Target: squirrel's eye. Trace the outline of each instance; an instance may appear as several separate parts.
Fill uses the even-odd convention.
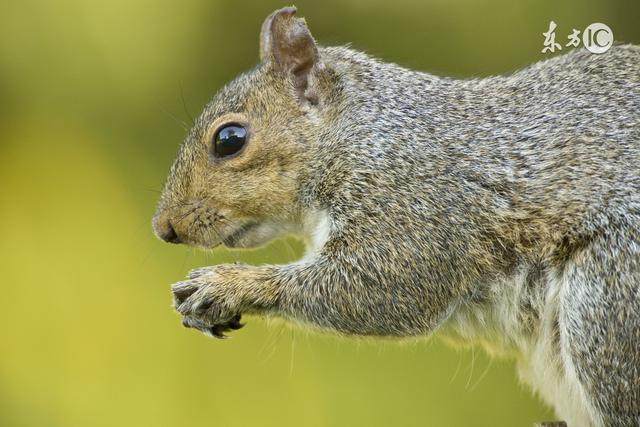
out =
[[[238,152],[245,145],[247,134],[246,128],[238,124],[229,124],[219,129],[214,136],[213,145],[213,152],[216,157],[224,157],[232,155]]]

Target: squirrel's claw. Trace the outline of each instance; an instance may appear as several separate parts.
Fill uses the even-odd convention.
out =
[[[214,337],[220,339],[226,339],[230,337],[223,333],[233,330],[237,330],[243,327],[245,325],[241,322],[240,324],[241,314],[236,314],[230,321],[207,328],[205,333],[209,334]]]
[[[218,324],[211,326],[205,326],[201,324],[194,323],[185,317],[182,321],[182,325],[187,328],[195,328],[207,335],[219,339],[226,339],[231,337],[224,334],[230,331],[237,330],[245,326],[240,322],[241,318],[241,314],[237,314],[232,319],[227,322]]]
[[[214,337],[220,339],[225,339],[230,338],[226,335],[224,335],[224,333],[226,329],[224,325],[217,325],[206,329],[205,333],[209,334]]]
[[[245,325],[244,323],[240,323],[241,318],[241,314],[238,314],[227,324],[230,329],[235,330],[241,329]]]

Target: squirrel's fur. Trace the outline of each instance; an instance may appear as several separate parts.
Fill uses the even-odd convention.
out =
[[[171,227],[180,242],[207,247],[220,245],[248,248],[289,232],[307,236],[310,248],[303,260],[287,265],[221,265],[197,270],[174,288],[175,303],[186,325],[217,335],[237,326],[240,313],[271,314],[348,334],[403,337],[429,334],[441,326],[447,335],[516,354],[522,377],[572,426],[640,424],[640,47],[617,45],[599,56],[580,49],[531,66],[513,75],[458,81],[408,70],[344,47],[317,48],[303,20],[294,17],[295,8],[285,8],[267,17],[261,35],[261,64],[224,87],[208,105],[184,143],[171,170],[153,225],[161,236]],[[250,136],[240,155],[225,160],[211,157],[211,138],[222,123],[244,123]]]

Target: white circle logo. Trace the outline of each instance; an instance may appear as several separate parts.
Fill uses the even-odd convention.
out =
[[[612,31],[606,24],[600,23],[591,23],[583,32],[583,43],[587,50],[588,50],[592,53],[598,54],[605,53],[612,45],[614,40]]]

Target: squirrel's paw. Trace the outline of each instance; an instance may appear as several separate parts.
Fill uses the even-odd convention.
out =
[[[183,316],[183,326],[197,329],[210,336],[218,338],[226,338],[225,332],[232,330],[240,329],[243,325],[240,321],[242,308],[241,303],[241,292],[233,282],[225,279],[225,266],[217,266],[213,267],[201,268],[189,273],[188,280],[172,285],[175,309]]]

